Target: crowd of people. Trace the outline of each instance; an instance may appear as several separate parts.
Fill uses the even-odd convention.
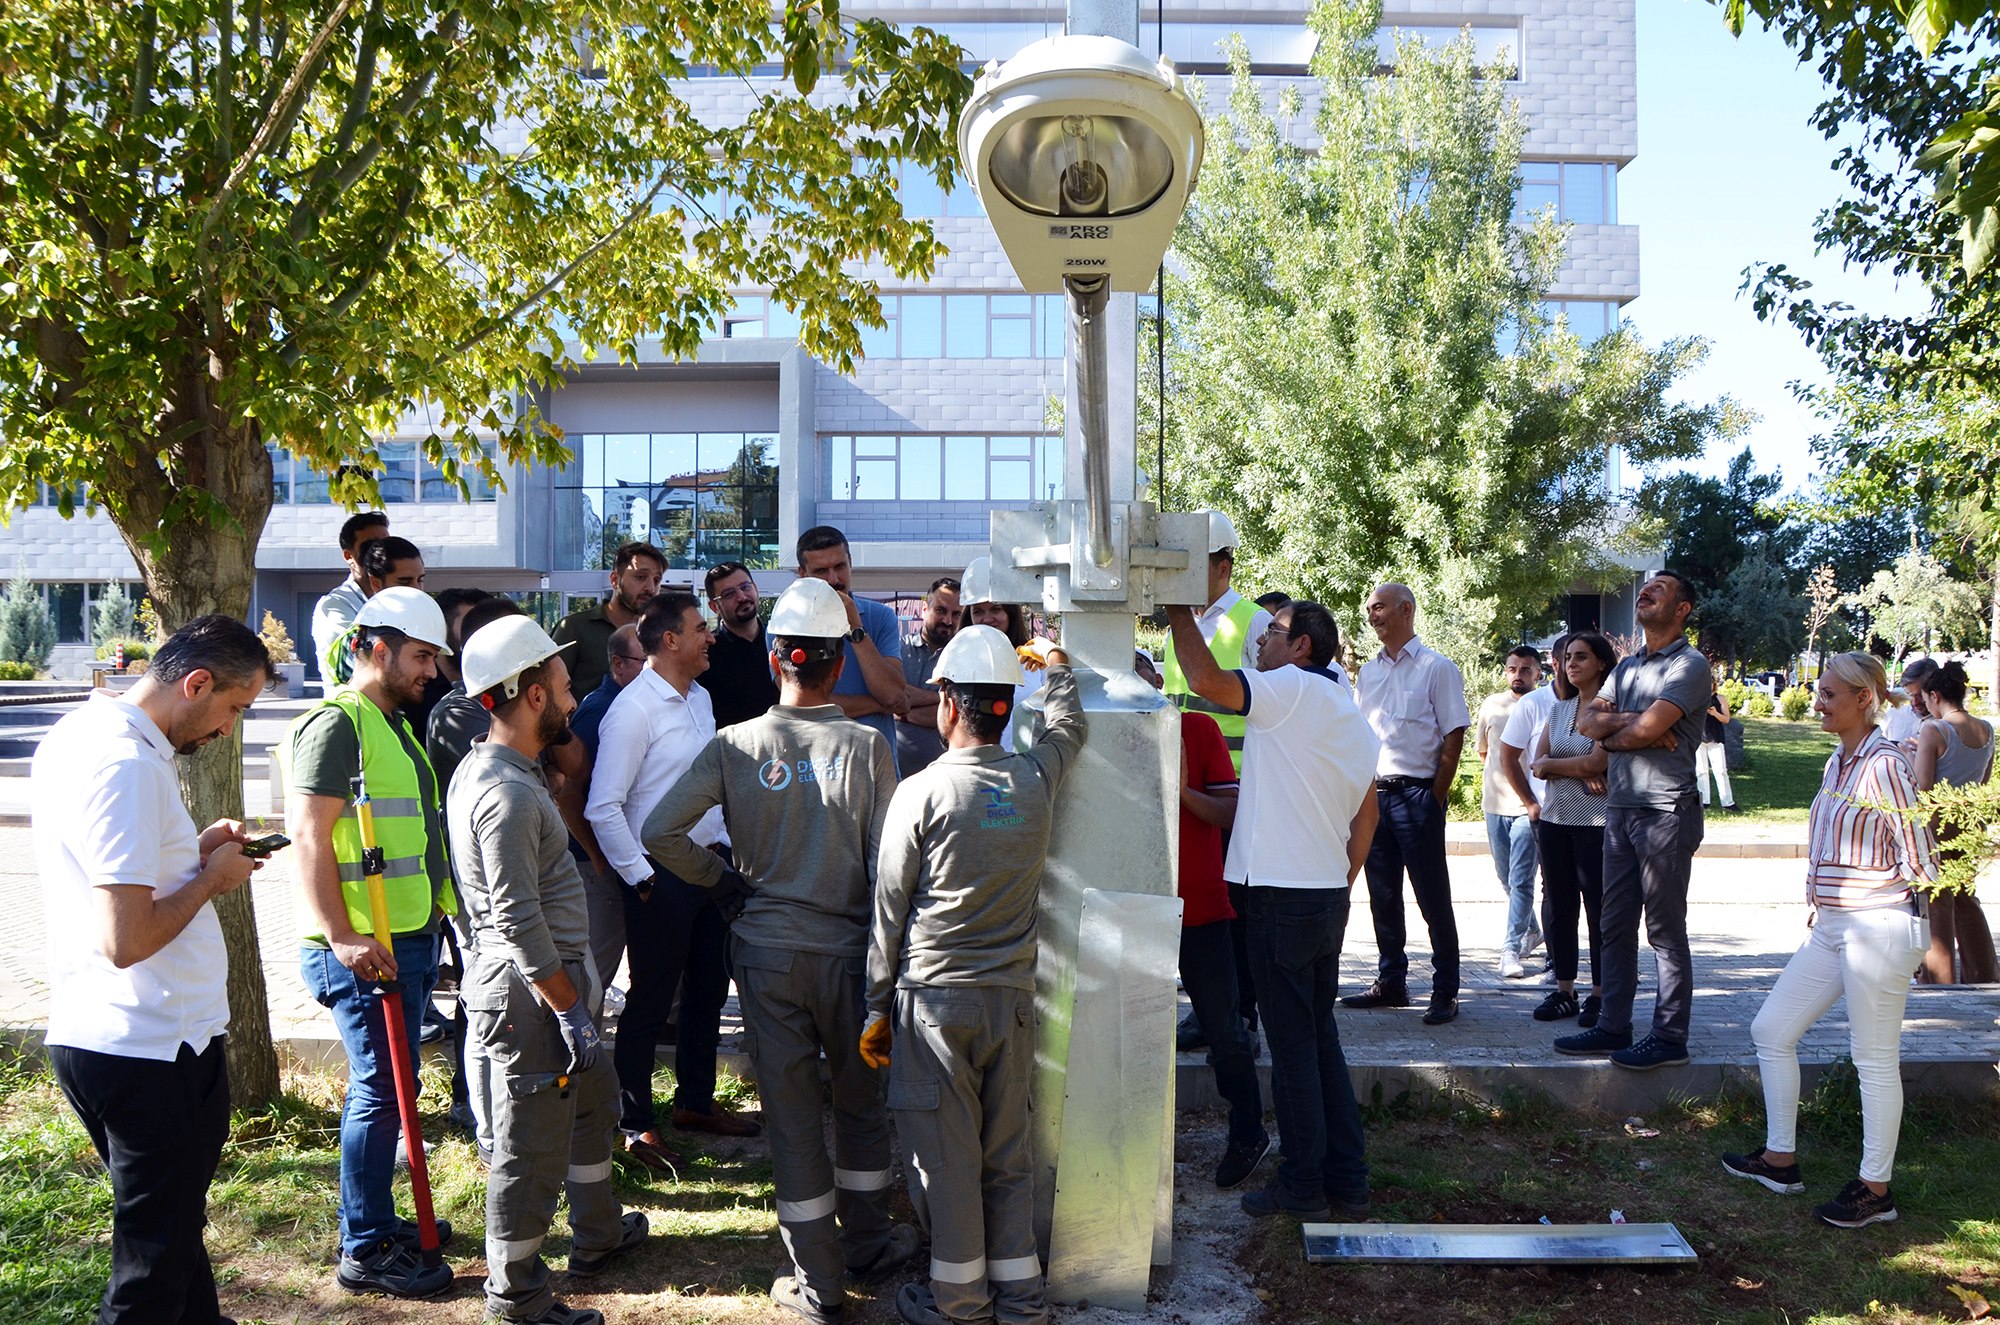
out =
[[[1044,1317],[1027,1134],[1037,900],[1061,787],[1088,735],[1068,657],[995,596],[985,559],[931,584],[908,634],[893,609],[855,594],[845,536],[822,526],[799,537],[797,575],[764,618],[754,574],[733,561],[707,569],[702,594],[666,587],[663,553],[643,541],[616,550],[605,599],[546,632],[509,599],[464,588],[425,593],[422,552],[364,512],[339,537],[352,573],[313,612],[314,648],[332,681],[280,743],[294,868],[308,920],[299,969],[346,1048],[335,1281],[346,1290],[425,1298],[449,1287],[451,1227],[399,1215],[392,1182],[401,1132],[394,1065],[413,1060],[442,970],[458,982],[453,1110],[488,1166],[485,1242],[489,1318],[556,1325],[602,1321],[557,1299],[541,1247],[566,1199],[571,1277],[597,1275],[651,1232],[614,1194],[614,1161],[674,1173],[673,1132],[767,1139],[787,1268],[772,1299],[809,1322],[840,1320],[849,1280],[874,1281],[914,1262],[925,1239],[889,1216],[897,1154],[930,1249],[927,1277],[898,1290],[897,1312],[913,1324]],[[1277,592],[1247,600],[1233,586],[1236,530],[1211,517],[1206,606],[1169,609],[1166,657],[1133,664],[1181,707],[1182,1047],[1205,1046],[1229,1115],[1217,1187],[1243,1185],[1273,1150],[1255,1059],[1268,1046],[1278,1165],[1240,1204],[1249,1216],[1364,1219],[1371,1205],[1366,1141],[1334,1014],[1413,1004],[1405,883],[1429,937],[1424,1024],[1442,1028],[1460,1015],[1461,951],[1445,848],[1446,814],[1468,733],[1483,767],[1485,828],[1507,909],[1499,975],[1550,980],[1534,1021],[1576,1023],[1553,1049],[1640,1072],[1687,1062],[1696,984],[1686,907],[1709,787],[1732,809],[1713,670],[1688,639],[1693,589],[1663,570],[1636,594],[1643,645],[1624,658],[1595,630],[1565,636],[1507,656],[1504,688],[1470,709],[1460,668],[1418,637],[1416,595],[1392,581],[1368,595],[1364,618],[1380,646],[1348,676],[1333,612]],[[35,839],[51,919],[51,1058],[113,1176],[113,1271],[100,1320],[222,1320],[200,1230],[227,1129],[225,956],[211,900],[247,881],[266,847],[231,820],[197,830],[180,804],[171,759],[230,731],[272,669],[261,643],[240,621],[204,616],[167,640],[137,687],[66,716],[35,758]],[[1993,727],[1969,715],[1958,664],[1904,675],[1923,721],[1905,734],[1877,728],[1891,692],[1879,661],[1846,653],[1819,679],[1815,707],[1838,744],[1811,812],[1807,874],[1816,923],[1753,1027],[1770,1122],[1765,1146],[1722,1164],[1778,1192],[1797,1192],[1798,1038],[1844,993],[1862,1087],[1865,1145],[1859,1177],[1816,1213],[1844,1226],[1895,1218],[1889,1183],[1900,1116],[1899,1029],[1910,978],[1992,980],[1993,943],[1976,903],[1925,903],[1939,848],[1915,801],[1922,789],[1990,776]],[[735,985],[762,1118],[730,1110],[717,1095],[720,1020]],[[1379,960],[1369,986],[1340,998],[1339,963],[1357,881],[1365,877]],[[1651,1022],[1635,1026],[1642,921],[1658,970]],[[653,1095],[656,1043],[674,1044],[674,1096],[663,1111]],[[1046,688],[1032,740],[1014,720],[1035,689]]]

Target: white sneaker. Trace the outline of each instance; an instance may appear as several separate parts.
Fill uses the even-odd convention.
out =
[[[1528,935],[1517,948],[1518,956],[1524,961],[1544,943],[1544,936],[1541,930],[1537,928],[1530,931]]]
[[[1511,948],[1502,948],[1499,965],[1500,973],[1503,979],[1521,979],[1525,974],[1523,963]]]

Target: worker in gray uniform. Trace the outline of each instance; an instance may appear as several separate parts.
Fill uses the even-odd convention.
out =
[[[612,1146],[618,1119],[618,1082],[596,1028],[603,987],[591,957],[585,887],[568,848],[568,833],[539,767],[543,750],[569,739],[568,718],[575,707],[561,650],[532,618],[515,616],[492,622],[467,641],[461,666],[467,694],[492,714],[490,732],[473,743],[453,776],[448,799],[448,828],[470,943],[463,994],[471,1029],[491,1066],[493,1154],[487,1180],[486,1319],[540,1325],[604,1325],[601,1312],[570,1308],[554,1298],[540,1251],[562,1193],[567,1192],[572,1236],[569,1273],[589,1277],[646,1239],[645,1214],[623,1214],[612,1186]]]
[[[886,1274],[914,1257],[921,1240],[915,1227],[890,1223],[891,1143],[881,1073],[861,1060],[862,986],[872,908],[871,880],[884,814],[897,781],[889,743],[876,730],[846,718],[831,698],[850,633],[843,593],[821,579],[803,578],[789,586],[776,603],[766,632],[781,691],[777,707],[719,732],[653,810],[643,827],[643,845],[663,868],[692,884],[713,888],[725,915],[733,914],[731,954],[772,1157],[780,1232],[794,1271],[773,1282],[772,1300],[815,1324],[840,1320],[845,1300],[842,1271],[866,1281]],[[737,855],[735,871],[688,836],[705,813],[720,805]],[[826,1153],[819,1063],[823,1051],[830,1078],[835,1155]]]
[[[930,1287],[909,1283],[898,1293],[898,1314],[912,1325],[993,1321],[1016,1325],[1046,1321],[1043,1274],[1034,1236],[1029,1108],[1039,896],[1059,786],[1081,750],[1087,728],[1066,654],[1037,639],[1019,652],[1047,669],[1045,725],[1026,752],[1010,753],[998,743],[1025,674],[1015,648],[997,628],[976,625],[961,629],[940,654],[932,680],[941,690],[936,720],[947,749],[936,761],[897,787],[883,828],[868,971],[867,1021],[859,1046],[871,1065],[890,1065],[889,1102],[903,1146],[911,1200],[931,1239]]]

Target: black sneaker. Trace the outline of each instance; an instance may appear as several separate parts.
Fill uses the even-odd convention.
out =
[[[1341,1222],[1362,1222],[1369,1218],[1372,1205],[1371,1195],[1365,1191],[1358,1196],[1345,1195],[1329,1191],[1327,1195],[1333,1218]]]
[[[619,1241],[615,1246],[595,1253],[571,1251],[566,1270],[574,1277],[592,1277],[601,1273],[617,1258],[644,1242],[648,1236],[649,1226],[646,1213],[638,1211],[628,1211],[622,1215]]]
[[[1611,1063],[1626,1069],[1637,1071],[1650,1071],[1661,1067],[1685,1065],[1689,1062],[1689,1055],[1685,1044],[1678,1043],[1649,1034],[1627,1048],[1610,1054]]]
[[[1835,1198],[1815,1208],[1814,1214],[1822,1222],[1835,1227],[1856,1228],[1879,1222],[1893,1222],[1899,1217],[1891,1193],[1876,1194],[1859,1179],[1849,1182]]]
[[[454,1280],[453,1270],[447,1265],[426,1266],[420,1257],[406,1250],[393,1238],[386,1238],[357,1256],[343,1255],[336,1270],[336,1283],[344,1290],[355,1293],[378,1293],[400,1298],[413,1299],[432,1297],[450,1288]]]
[[[1237,1186],[1253,1173],[1270,1150],[1271,1144],[1270,1137],[1266,1134],[1253,1144],[1230,1143],[1215,1172],[1214,1181],[1218,1189],[1227,1190]]]
[[[1579,1029],[1588,1030],[1595,1028],[1598,1022],[1602,1005],[1600,996],[1594,994],[1585,998],[1577,1018]]]
[[[1558,1053],[1574,1056],[1602,1057],[1630,1048],[1632,1041],[1629,1033],[1617,1034],[1595,1027],[1578,1034],[1556,1038],[1553,1046]]]
[[[1533,1016],[1535,1020],[1545,1022],[1571,1018],[1579,1014],[1579,1005],[1574,992],[1558,990],[1550,993],[1534,1011]]]
[[[1455,1019],[1459,1012],[1459,1001],[1455,998],[1439,998],[1433,997],[1422,1019],[1424,1024],[1433,1026],[1445,1024]]]
[[[1747,1154],[1726,1153],[1721,1156],[1722,1167],[1732,1175],[1758,1182],[1770,1190],[1780,1194],[1802,1194],[1805,1189],[1800,1168],[1796,1163],[1781,1165],[1773,1164],[1766,1159],[1766,1147],[1760,1146]]]
[[[1406,988],[1400,985],[1387,985],[1378,979],[1361,993],[1340,998],[1341,1005],[1349,1008],[1362,1010],[1387,1007],[1409,1007],[1410,1001]]]
[[[1263,1218],[1283,1213],[1303,1222],[1323,1222],[1329,1220],[1332,1212],[1330,1203],[1322,1196],[1318,1204],[1296,1205],[1283,1200],[1271,1187],[1265,1187],[1245,1194],[1239,1203],[1243,1212],[1254,1217]]]

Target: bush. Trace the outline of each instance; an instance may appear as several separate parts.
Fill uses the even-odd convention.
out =
[[[131,636],[125,636],[103,640],[97,647],[95,654],[97,661],[111,661],[118,645],[124,645],[124,656],[127,663],[150,658],[154,646],[152,642]]]
[[[26,573],[21,573],[12,581],[4,599],[0,599],[0,661],[28,664],[33,669],[38,670],[46,665],[56,643],[56,624],[40,591]]]
[[[0,661],[0,681],[25,681],[35,679],[39,673],[33,665],[24,662]]]
[[[1727,702],[1732,715],[1744,713],[1754,692],[1739,679],[1731,678],[1724,681],[1718,686],[1718,690]]]
[[[264,615],[259,633],[273,664],[283,664],[298,661],[294,644],[284,624],[268,610]]]
[[[1778,707],[1781,716],[1788,721],[1796,722],[1805,719],[1811,710],[1812,694],[1808,687],[1802,685],[1789,688],[1781,696]]]
[[[91,641],[100,645],[134,637],[137,633],[135,603],[122,584],[116,581],[109,581],[97,598],[92,608]]]
[[[1768,718],[1774,715],[1776,706],[1769,696],[1761,692],[1751,692],[1745,710],[1748,716],[1756,718]]]

